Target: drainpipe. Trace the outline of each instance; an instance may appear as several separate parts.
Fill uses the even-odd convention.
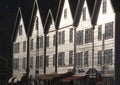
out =
[[[58,30],[56,28],[56,39],[55,43],[56,41],[55,46],[55,73],[57,73],[57,68],[58,56],[57,58],[58,52]]]
[[[46,32],[44,32],[44,73],[46,73],[46,36],[47,36]]]

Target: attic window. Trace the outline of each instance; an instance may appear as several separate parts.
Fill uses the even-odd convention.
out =
[[[64,9],[64,17],[66,20],[67,16],[67,9],[68,8]]]
[[[87,20],[86,19],[86,7],[84,7],[83,10],[83,21]]]
[[[18,30],[19,28],[19,35],[22,35],[22,25],[19,25]]]
[[[107,1],[105,0],[103,0],[103,13],[104,15],[107,11]]]

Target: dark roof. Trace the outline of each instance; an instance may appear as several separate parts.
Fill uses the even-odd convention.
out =
[[[53,20],[54,20],[51,10],[52,9],[49,9],[47,17],[45,23],[44,28],[44,32],[47,33],[48,33],[50,26],[50,25],[52,21]]]
[[[18,31],[18,27],[20,22],[20,20],[22,17],[22,15],[20,7],[19,6],[17,13],[15,22],[13,31],[11,41],[14,41],[16,38],[16,36],[18,32],[16,31]]]
[[[120,0],[111,0],[113,7],[115,12],[120,12]]]
[[[56,28],[60,27],[59,26],[61,16],[63,9],[63,5],[64,7],[65,0],[60,0],[58,8],[58,10],[55,22]],[[72,17],[74,17],[77,5],[78,0],[68,0],[70,7],[72,15]]]
[[[79,0],[78,4],[75,15],[73,23],[73,26],[77,27],[80,20],[82,11],[84,4],[85,0]]]
[[[95,3],[93,11],[91,18],[91,23],[92,25],[96,25],[97,21],[100,8],[102,0],[96,0]]]

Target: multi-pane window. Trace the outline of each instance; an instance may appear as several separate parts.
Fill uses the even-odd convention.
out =
[[[56,34],[54,34],[53,37],[53,46],[57,45],[56,44]]]
[[[104,62],[104,57],[101,50],[99,51],[98,52],[98,66],[101,66]]]
[[[47,54],[46,59],[46,67],[49,67],[49,56]]]
[[[40,58],[40,67],[43,67],[43,55],[41,55]]]
[[[108,65],[112,65],[113,61],[112,63],[113,51],[113,49],[108,49],[106,50],[105,50],[104,54],[105,52],[104,56],[105,54],[105,64]]]
[[[26,52],[26,41],[24,41],[23,44],[23,52]]]
[[[14,53],[19,53],[20,49],[20,44],[19,43],[15,43],[14,46]]]
[[[99,25],[98,28],[98,40],[101,40],[102,38],[102,25]]]
[[[26,69],[26,58],[23,58],[22,61],[23,65],[23,69]]]
[[[83,30],[79,31],[77,33],[77,45],[79,45],[83,44]]]
[[[58,66],[62,66],[60,67],[65,66],[65,61],[64,63],[65,58],[64,60],[65,56],[65,53],[64,52],[60,52],[58,55]]]
[[[40,48],[43,48],[43,36],[41,36],[40,39]]]
[[[37,36],[36,39],[36,49],[39,49],[39,36]]]
[[[88,67],[88,53],[90,52],[86,51],[84,53],[84,66],[87,67]]]
[[[33,66],[33,57],[30,57],[30,67],[32,70]]]
[[[93,38],[92,33],[92,29],[86,29],[85,32],[85,43],[89,43],[92,42],[92,36]]]
[[[103,13],[104,15],[107,11],[107,0],[103,0]]]
[[[83,10],[83,21],[87,20],[86,19],[86,7],[84,7]]]
[[[17,59],[14,59],[13,66],[15,70],[19,70],[19,58],[15,58]]]
[[[111,23],[106,23],[105,26],[105,39],[109,39],[113,38],[113,22],[109,22]]]
[[[39,68],[39,56],[36,56],[36,68]]]
[[[67,16],[67,9],[68,8],[64,9],[64,17],[66,20]]]
[[[49,36],[47,36],[46,39],[46,47],[49,47]]]
[[[69,42],[73,42],[73,28],[71,28],[69,32]]]
[[[55,66],[55,55],[53,55],[53,66]]]
[[[73,51],[71,51],[73,50],[69,51],[69,65],[73,65]]]
[[[31,39],[30,44],[30,49],[33,50],[33,39]]]
[[[19,35],[22,35],[22,25],[19,25],[18,29],[19,27]]]
[[[64,44],[65,42],[65,31],[61,31],[63,32],[59,32],[59,44]]]
[[[76,54],[76,63],[78,67],[82,67],[83,59],[82,61],[83,57],[83,52],[80,52]]]

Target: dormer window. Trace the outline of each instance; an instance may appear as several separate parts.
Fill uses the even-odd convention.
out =
[[[105,0],[103,0],[103,13],[104,15],[107,11],[107,1]]]
[[[19,25],[18,30],[19,28],[19,35],[22,35],[22,25]]]
[[[83,10],[83,21],[87,20],[86,19],[86,7],[84,7]]]
[[[64,9],[64,17],[66,20],[67,16],[67,9],[68,8]]]

